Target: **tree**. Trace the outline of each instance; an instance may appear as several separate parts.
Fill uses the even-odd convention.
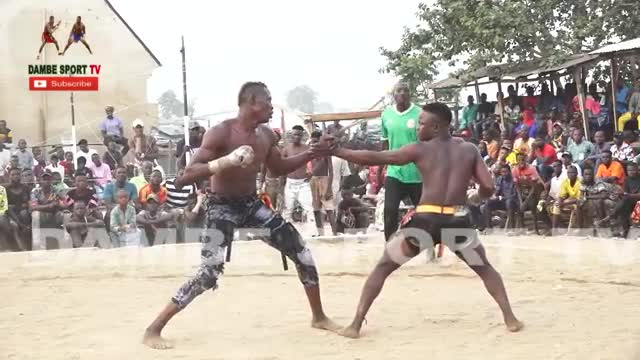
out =
[[[184,116],[184,107],[183,102],[179,100],[173,90],[167,90],[159,97],[158,102],[160,107],[160,111],[161,117],[165,119],[169,119],[173,117],[180,117]],[[191,100],[188,104],[188,108],[189,116],[193,116],[195,109],[195,101]]]
[[[393,73],[405,80],[419,93],[419,88],[432,81],[438,73],[436,64],[443,62],[455,66],[461,62],[471,71],[492,63],[497,63],[539,59],[546,65],[558,64],[567,55],[589,51],[610,43],[640,36],[640,28],[632,21],[640,16],[640,8],[625,0],[471,0],[435,0],[435,4],[420,3],[417,15],[420,24],[414,29],[405,29],[400,47],[396,50],[381,48],[381,54],[387,58],[387,65],[381,70]]]
[[[296,109],[305,113],[313,113],[314,111],[317,99],[317,93],[308,86],[306,85],[302,85],[294,88],[288,91],[287,96],[287,104],[291,109]]]
[[[330,113],[334,111],[334,108],[332,104],[328,102],[319,102],[314,105],[314,110],[318,113]]]

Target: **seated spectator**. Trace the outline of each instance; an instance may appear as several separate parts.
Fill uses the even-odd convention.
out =
[[[555,148],[557,152],[562,152],[566,149],[567,143],[567,138],[564,134],[564,130],[562,124],[558,122],[554,122],[552,130],[552,136],[551,145]]]
[[[36,187],[37,187],[36,180],[36,179],[33,173],[32,169],[22,169],[21,174],[21,179],[22,183],[28,186],[32,189]]]
[[[582,211],[582,219],[588,219],[588,223],[600,225],[602,220],[612,212],[616,202],[619,200],[621,189],[596,177],[594,179],[593,169],[589,168],[585,168],[583,177],[581,193],[581,200],[579,204]]]
[[[7,126],[7,124],[5,120],[0,120],[0,143],[5,144],[11,144],[12,142],[12,131]]]
[[[69,188],[63,181],[62,183],[62,178],[58,172],[54,172],[53,174],[52,172],[52,186],[55,192],[59,194],[62,198],[64,198],[69,190]]]
[[[562,179],[567,178],[567,171],[568,167],[574,164],[573,159],[571,153],[567,152],[563,153],[561,153],[561,157],[562,163],[563,168],[561,177],[564,178]],[[576,170],[578,175],[578,179],[582,177],[582,171],[580,166],[576,166]]]
[[[135,185],[138,192],[144,185],[148,184],[151,174],[153,171],[153,163],[150,161],[143,161],[141,168],[141,172],[138,176],[130,178],[130,182]]]
[[[598,166],[603,151],[610,150],[610,145],[605,142],[605,135],[604,131],[600,130],[594,134],[594,149],[592,153],[587,157],[585,164],[593,168],[597,168],[597,164]]]
[[[170,227],[170,222],[175,219],[172,214],[161,209],[161,203],[157,195],[153,193],[148,193],[144,202],[144,210],[139,213],[136,218],[137,225],[143,227],[149,246],[153,246],[156,242],[157,239],[159,243],[164,243],[169,232],[165,230]]]
[[[36,164],[33,168],[33,174],[37,179],[41,178],[45,171],[46,166],[47,166],[45,161],[42,155],[38,155],[35,159],[36,159]]]
[[[149,194],[156,194],[156,199],[160,204],[164,204],[167,200],[167,190],[162,184],[163,180],[162,175],[159,171],[155,170],[151,173],[150,182],[142,187],[139,192],[138,198],[142,206],[146,205],[146,200]]]
[[[100,156],[97,154],[93,154],[91,158],[91,164],[88,165],[88,167],[91,171],[95,180],[95,183],[98,188],[99,193],[103,191],[105,185],[112,180],[111,168],[100,160]]]
[[[508,164],[512,167],[516,165],[517,165],[517,151],[513,151],[513,142],[508,139],[504,139],[501,147],[502,149],[506,149],[508,153],[505,159]]]
[[[11,160],[12,157],[10,151],[5,149],[4,145],[1,141],[0,144],[0,179],[8,177],[7,168],[9,167]]]
[[[515,140],[514,144],[514,149],[517,153],[521,153],[527,156],[531,153],[531,147],[535,139],[529,136],[529,127],[525,125],[520,127],[518,134],[520,136]]]
[[[204,208],[204,202],[209,192],[209,180],[204,180],[201,184],[198,191],[196,196],[195,201],[191,200],[185,209],[185,216],[187,227],[192,228],[201,228],[205,225],[206,215]]]
[[[619,218],[622,225],[623,231],[622,237],[627,238],[631,226],[630,218],[640,199],[640,174],[638,170],[638,165],[634,163],[629,163],[627,166],[627,171],[628,175],[625,179],[622,201],[617,202],[610,215],[602,219],[598,224],[599,225],[613,219]]]
[[[85,162],[85,164],[90,164],[91,160],[93,154],[97,154],[97,151],[93,149],[90,149],[88,145],[88,141],[85,139],[81,139],[78,143],[78,147],[76,150],[76,164],[80,158],[84,158]]]
[[[616,184],[620,186],[624,185],[624,176],[625,178],[624,170],[620,162],[616,161],[612,161],[612,155],[611,151],[606,150],[602,152],[602,156],[600,164],[597,170],[596,177],[598,179],[608,183]]]
[[[633,160],[633,151],[632,147],[628,143],[624,141],[625,138],[623,132],[616,132],[614,135],[614,143],[611,147],[610,150],[612,154],[612,158],[625,163]]]
[[[518,208],[518,200],[516,188],[512,175],[510,166],[506,163],[500,165],[500,176],[498,176],[495,182],[495,193],[487,202],[480,207],[484,224],[480,227],[481,229],[492,228],[491,216],[493,211],[500,210],[507,210],[507,219],[511,219],[511,224],[506,224],[512,228],[515,227],[515,215]]]
[[[114,141],[108,140],[106,146],[107,144],[107,150],[103,156],[103,162],[109,166],[112,171],[116,169],[119,166],[123,166],[123,157],[122,153],[118,151],[117,147],[117,143]]]
[[[512,170],[513,181],[516,185],[519,201],[519,217],[520,223],[518,227],[519,229],[524,228],[524,213],[529,210],[534,214],[534,224],[537,228],[536,219],[537,221],[537,208],[538,198],[544,185],[537,172],[536,168],[526,162],[526,155],[520,152],[517,156],[518,164]]]
[[[346,229],[367,229],[369,222],[368,206],[358,199],[366,194],[366,183],[361,174],[360,175],[361,166],[357,164],[351,164],[351,174],[345,177],[341,185],[341,200],[338,205],[338,209],[336,225],[336,233],[344,233]]]
[[[489,129],[482,132],[483,137],[483,141],[486,145],[487,151],[490,158],[495,161],[498,159],[498,154],[500,149],[500,145],[496,139],[497,135],[494,129]]]
[[[541,199],[538,205],[538,210],[542,212],[544,210],[551,215],[552,211],[552,207],[556,205],[554,204],[557,202],[561,184],[564,179],[562,176],[563,172],[563,165],[561,161],[557,160],[552,164],[553,172],[549,180],[545,184],[545,189],[541,197]]]
[[[576,211],[578,206],[578,201],[580,198],[581,180],[577,178],[576,165],[570,165],[567,170],[567,178],[563,180],[560,186],[560,190],[558,195],[558,199],[555,204],[552,210],[552,228],[555,229],[558,227],[559,219],[562,212],[570,212],[575,211],[576,220],[577,224],[581,225],[580,211]]]
[[[95,217],[92,213],[87,211],[87,207],[84,202],[78,201],[73,204],[72,213],[68,213],[64,215],[63,225],[65,229],[69,234],[71,238],[73,247],[78,248],[83,246],[88,236],[95,245],[95,239],[101,235],[93,231],[90,237],[89,234],[93,228],[104,229],[104,222],[99,217]]]
[[[541,176],[546,177],[547,171],[550,177],[552,171],[551,166],[557,159],[557,154],[554,148],[550,144],[546,143],[545,139],[541,137],[537,137],[532,145],[532,151],[528,159],[530,163],[536,162],[537,170]]]
[[[46,166],[44,170],[49,172],[53,174],[54,173],[59,173],[62,180],[63,177],[64,179],[65,173],[65,169],[63,165],[59,162],[59,160],[58,156],[54,154],[55,155],[51,155],[50,160],[50,164]]]
[[[119,247],[133,245],[139,245],[139,237],[140,235],[136,226],[136,212],[134,207],[130,205],[130,200],[129,193],[125,190],[118,190],[116,195],[117,201],[117,206],[114,207],[110,213],[110,225],[109,232],[113,247]]]
[[[5,173],[8,174],[9,174],[12,169],[16,169],[21,170],[21,168],[19,164],[19,159],[17,155],[11,155],[9,164],[7,166],[5,169]]]
[[[124,190],[128,194],[128,198],[134,203],[136,203],[138,199],[138,192],[135,186],[127,180],[127,172],[126,168],[122,167],[117,167],[115,175],[115,180],[107,184],[102,195],[102,199],[104,204],[107,208],[109,210],[113,208],[117,202],[117,194],[120,190]]]
[[[79,157],[77,161],[77,165],[76,169],[74,173],[74,177],[79,174],[81,174],[85,176],[92,182],[93,182],[94,176],[92,170],[86,166],[86,161],[84,157]]]
[[[22,182],[22,171],[18,167],[10,170],[9,177],[10,182],[7,187],[8,209],[7,213],[9,217],[10,223],[14,236],[19,248],[24,251],[31,250],[31,214],[29,211],[31,188]]]
[[[11,235],[11,228],[9,224],[9,218],[7,213],[8,209],[8,201],[6,189],[5,187],[0,185],[0,251],[5,250],[15,251],[19,251],[20,249],[17,244],[13,242],[13,239]]]
[[[116,145],[118,144],[123,146],[120,155],[124,155],[128,153],[129,149],[128,140],[124,136],[124,129],[122,120],[114,116],[114,107],[110,105],[105,107],[106,116],[101,123],[100,126],[101,133],[103,137],[103,143],[108,146],[112,142]]]
[[[584,139],[583,131],[580,129],[575,129],[572,133],[572,140],[567,147],[567,151],[571,154],[573,160],[575,164],[580,164],[594,151],[594,147],[592,143]]]
[[[73,153],[71,152],[65,152],[64,155],[64,160],[60,162],[60,164],[64,169],[64,173],[63,177],[65,181],[69,181],[70,182],[74,177],[75,169],[75,165],[73,159]]]
[[[156,144],[155,139],[151,136],[144,134],[144,124],[142,120],[136,119],[133,123],[134,136],[129,141],[129,146],[134,152],[136,163],[141,166],[142,162],[149,161],[154,164],[157,159],[158,153],[158,148]]]
[[[97,210],[98,206],[98,197],[95,190],[89,186],[88,180],[86,176],[82,174],[77,174],[75,178],[75,187],[67,192],[64,203],[67,210],[73,210],[73,205],[81,201],[85,206],[84,213],[97,216],[98,214]]]
[[[25,139],[20,139],[18,143],[18,149],[13,153],[18,156],[19,164],[20,168],[27,169],[33,169],[34,165],[34,157],[32,153],[27,149],[27,143]]]
[[[41,176],[39,187],[34,188],[31,193],[31,201],[30,208],[32,212],[32,224],[34,241],[44,241],[40,238],[39,231],[42,228],[59,228],[63,223],[62,204],[59,194],[54,191],[51,182],[52,175],[49,173],[45,173]]]

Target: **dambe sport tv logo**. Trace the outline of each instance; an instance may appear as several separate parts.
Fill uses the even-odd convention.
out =
[[[28,75],[47,75],[45,76],[29,76],[29,91],[97,91],[99,88],[99,80],[98,76],[101,70],[101,65],[97,64],[86,64],[68,65],[47,64],[45,65],[28,65]],[[66,76],[57,76],[59,75],[68,75]],[[93,76],[85,76],[87,75],[95,75]]]

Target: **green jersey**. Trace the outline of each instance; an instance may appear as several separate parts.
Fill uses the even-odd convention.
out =
[[[420,108],[412,103],[409,108],[401,113],[393,106],[388,107],[383,111],[381,116],[382,124],[382,140],[387,140],[389,144],[389,150],[396,150],[405,145],[417,142],[417,128]],[[403,166],[389,165],[387,168],[386,176],[394,178],[404,183],[422,183],[421,176],[415,164],[411,163]]]

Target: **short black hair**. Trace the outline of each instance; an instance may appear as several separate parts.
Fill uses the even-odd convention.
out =
[[[452,120],[452,115],[451,111],[448,106],[442,103],[438,102],[433,102],[435,103],[430,103],[423,106],[422,110],[433,114],[441,121],[447,123],[445,124],[450,124]]]
[[[320,138],[322,136],[322,132],[317,130],[316,130],[311,133],[311,138]]]
[[[583,175],[584,173],[584,172],[588,170],[592,172],[594,172],[594,169],[592,167],[588,166],[587,166],[583,169],[582,170]],[[570,165],[570,166],[574,166],[575,167],[574,165]]]
[[[304,131],[304,128],[300,125],[296,125],[292,127],[292,130],[297,130]]]
[[[267,87],[264,83],[260,82],[245,82],[241,87],[238,96],[238,106],[240,106],[256,96],[256,91],[263,91],[267,89]]]
[[[612,156],[612,152],[609,150],[604,150],[600,153],[607,153]]]
[[[83,162],[82,163],[86,164],[87,160],[85,157],[78,157],[77,162],[79,163]]]
[[[501,165],[500,168],[501,169],[505,168],[510,171],[511,171],[511,168],[509,164],[507,163],[505,163]]]

